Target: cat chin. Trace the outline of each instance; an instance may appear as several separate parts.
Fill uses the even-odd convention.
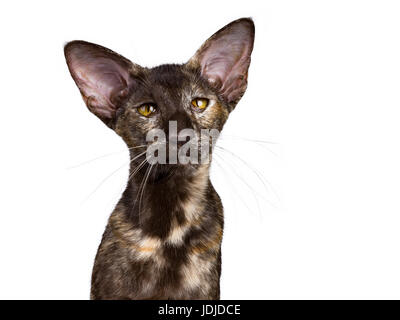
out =
[[[171,179],[182,177],[187,177],[196,173],[200,168],[200,164],[181,164],[159,164],[155,165],[149,176],[149,181],[154,183],[155,182],[160,182]]]

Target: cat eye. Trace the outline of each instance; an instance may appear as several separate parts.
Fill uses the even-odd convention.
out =
[[[138,113],[146,117],[148,117],[152,115],[152,114],[156,112],[156,106],[151,104],[144,104],[137,108]]]
[[[191,102],[194,107],[200,109],[204,109],[208,106],[209,102],[209,100],[205,98],[195,98],[197,99],[193,99],[192,102]]]

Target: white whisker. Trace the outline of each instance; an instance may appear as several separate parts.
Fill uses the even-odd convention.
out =
[[[80,167],[87,164],[91,163],[97,160],[112,156],[113,155],[120,154],[124,152],[126,152],[125,148],[124,150],[114,152],[102,155],[85,161],[76,165],[71,166],[66,168],[68,170]],[[139,146],[128,148],[129,149],[133,149],[138,148],[147,147],[147,145],[143,145]]]
[[[129,164],[136,159],[142,156],[147,152],[145,151],[144,151],[129,161],[124,163],[123,165],[119,167],[104,178],[94,190],[81,202],[84,203],[101,187],[109,178],[110,178],[117,172],[127,165]]]

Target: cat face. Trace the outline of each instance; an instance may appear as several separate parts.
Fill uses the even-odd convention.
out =
[[[254,39],[254,25],[251,19],[239,19],[227,25],[209,38],[186,64],[179,65],[169,64],[151,68],[142,67],[103,47],[83,41],[72,41],[65,46],[65,55],[70,72],[77,85],[88,108],[108,126],[121,136],[131,149],[148,144],[148,133],[155,129],[163,131],[167,138],[165,142],[168,146],[171,137],[187,129],[191,130],[200,136],[203,129],[221,130],[229,115],[245,91],[247,84],[247,76]],[[176,138],[178,146],[186,143]]]
[[[165,133],[167,146],[169,140],[176,141],[178,146],[182,146],[186,141],[178,141],[178,134],[184,130],[192,130],[200,137],[202,129],[216,129],[220,132],[228,117],[229,107],[200,75],[196,70],[184,65],[164,65],[156,68],[142,70],[141,80],[137,84],[137,88],[127,100],[116,120],[115,130],[126,142],[130,146],[147,145],[146,137],[151,130],[158,129]],[[167,151],[166,158],[168,164],[172,162]],[[198,144],[202,144],[199,139]],[[198,152],[201,153],[201,147]]]

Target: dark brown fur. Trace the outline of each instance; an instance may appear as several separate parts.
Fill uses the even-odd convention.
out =
[[[80,41],[70,42],[65,48],[67,63],[89,109],[118,134],[130,149],[130,179],[122,196],[110,218],[97,253],[93,270],[91,294],[92,299],[220,299],[221,245],[223,230],[223,210],[221,202],[209,179],[209,163],[197,164],[157,164],[153,167],[143,161],[146,157],[139,154],[145,150],[139,146],[146,145],[146,135],[152,128],[162,129],[168,134],[168,122],[177,121],[178,129],[190,128],[199,133],[201,129],[216,129],[221,131],[231,111],[244,93],[247,83],[247,73],[254,34],[254,24],[248,19],[241,19],[230,24],[211,37],[186,65],[164,65],[150,69],[141,67],[103,47]],[[220,79],[208,79],[210,70],[201,66],[203,57],[208,55],[206,50],[228,32],[236,32],[238,37],[247,31],[249,44],[237,58],[239,62],[230,67],[237,73],[227,73],[225,83]],[[151,103],[157,106],[157,115],[150,118],[142,117],[136,109],[144,103]],[[197,97],[204,97],[213,102],[212,106],[203,111],[193,109],[190,101]],[[105,83],[101,88],[85,80],[91,77]]]
[[[97,255],[92,277],[92,299],[219,299],[219,282],[221,266],[220,251],[223,226],[223,212],[221,202],[208,177],[208,165],[201,169],[193,167],[178,168],[169,165],[156,169],[146,185],[144,196],[139,206],[138,192],[147,168],[146,166],[130,181],[116,209],[111,217]],[[197,124],[195,116],[185,122],[172,106],[180,106],[183,94],[186,90],[190,96],[192,90],[210,91],[208,86],[196,71],[177,65],[164,65],[151,70],[143,69],[141,76],[142,81],[127,102],[127,106],[138,101],[148,101],[150,94],[160,108],[164,102],[169,107],[165,113],[166,119],[177,119],[184,129],[190,126],[207,128],[209,123],[220,130],[228,115],[223,106],[216,107],[216,111]],[[114,128],[127,143],[129,147],[142,144],[144,135],[148,131],[147,122],[141,128],[136,117],[132,116],[132,109],[126,108],[121,113]],[[204,285],[193,289],[186,283],[183,268],[186,264],[190,269],[189,255],[194,255],[197,262],[206,261],[210,266],[201,277]],[[141,248],[138,244],[145,236],[162,240],[162,245],[142,259],[134,253]],[[182,241],[177,245],[165,241],[172,229],[181,227],[187,225]],[[183,204],[192,202],[200,197],[197,217],[187,217]],[[141,238],[129,237],[127,230],[141,230]],[[131,172],[136,168],[142,158],[132,162]],[[146,82],[151,83],[151,93],[146,91]],[[133,149],[131,156],[132,160],[140,151]],[[136,128],[133,134],[131,127]]]
[[[206,193],[202,203],[201,221],[191,222],[185,219],[180,209],[170,208],[172,203],[170,196],[179,203],[179,199],[170,187],[171,181],[165,182],[165,188],[161,188],[161,192],[165,192],[164,196],[159,195],[160,186],[149,186],[149,195],[155,192],[159,202],[166,207],[160,205],[142,228],[144,234],[165,239],[171,228],[171,222],[175,217],[179,225],[190,224],[181,244],[173,244],[163,241],[162,245],[155,249],[143,247],[137,244],[142,240],[132,236],[127,236],[130,230],[135,228],[129,217],[130,208],[122,203],[131,201],[131,194],[126,192],[111,217],[97,254],[92,277],[91,299],[219,299],[219,282],[221,266],[221,254],[220,249],[222,237],[223,221],[222,205],[218,196],[208,179]],[[202,285],[196,287],[187,283],[184,269],[185,265],[191,268],[198,268],[199,275]],[[209,266],[202,275],[200,266],[191,265],[195,262],[200,263],[204,262]],[[140,258],[140,250],[152,250],[145,253]],[[195,255],[194,262],[188,258]],[[162,218],[158,219],[160,213]]]

